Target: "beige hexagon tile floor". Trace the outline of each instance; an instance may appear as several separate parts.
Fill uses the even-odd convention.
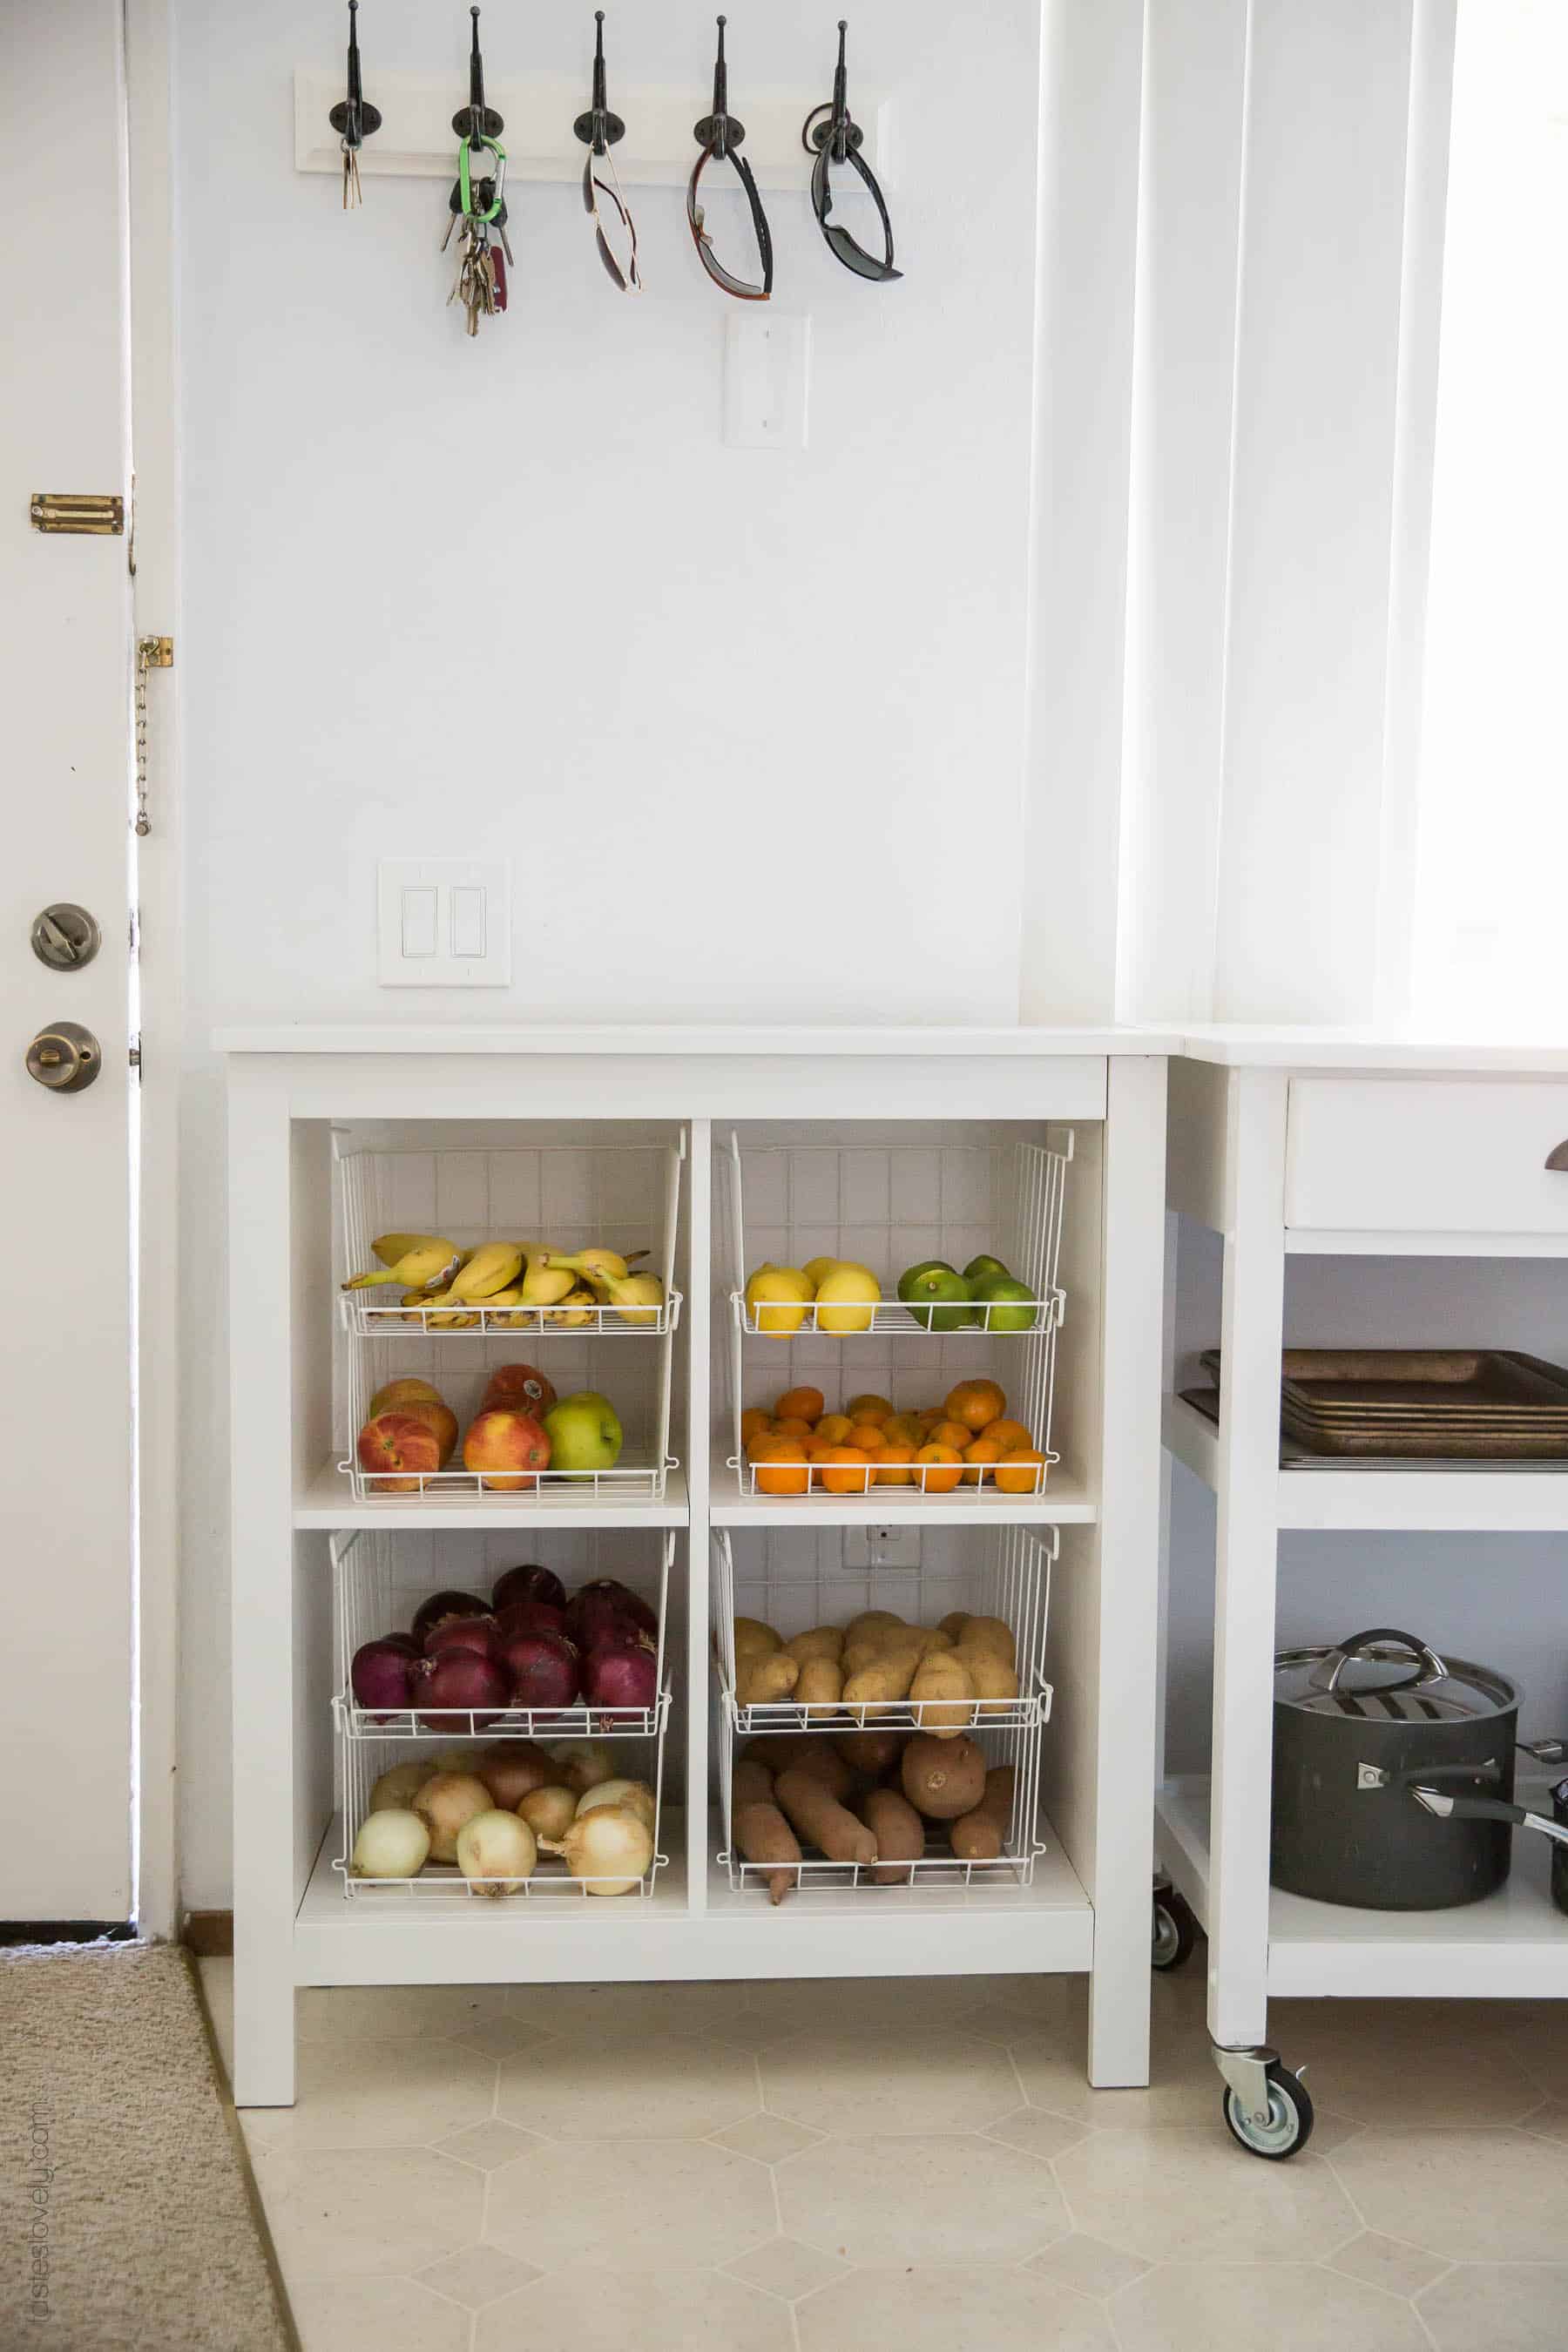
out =
[[[300,1997],[300,2092],[297,2107],[242,2117],[306,2352],[1566,2352],[1568,2332],[1568,2013],[1550,2004],[1277,2003],[1270,2028],[1289,2061],[1307,2060],[1319,2120],[1310,2151],[1278,2166],[1245,2155],[1227,2139],[1203,2024],[1201,1963],[1155,1981],[1154,2078],[1148,2091],[1094,2094],[1083,2084],[1084,1985],[1072,1979],[988,1979],[778,1985],[311,1991]],[[230,1966],[201,1968],[221,2045],[230,2034]]]

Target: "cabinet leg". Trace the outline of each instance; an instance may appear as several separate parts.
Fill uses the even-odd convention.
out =
[[[296,2100],[295,1993],[291,1976],[261,1952],[247,1952],[237,1936],[234,1975],[235,2104],[240,2107],[292,2105]]]

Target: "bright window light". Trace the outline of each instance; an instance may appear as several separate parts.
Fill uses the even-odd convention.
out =
[[[1459,0],[1446,249],[1424,712],[1415,956],[1415,1008],[1423,1022],[1542,1041],[1568,1035],[1568,6],[1563,0]]]

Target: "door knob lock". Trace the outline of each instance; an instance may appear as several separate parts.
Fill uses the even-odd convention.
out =
[[[58,1092],[79,1091],[94,1083],[99,1074],[102,1057],[98,1040],[89,1030],[74,1022],[63,1021],[40,1031],[31,1042],[25,1059],[28,1072],[39,1084]]]
[[[101,943],[99,923],[88,910],[71,902],[55,902],[39,912],[30,928],[30,942],[37,958],[53,970],[64,971],[83,968],[94,959]]]

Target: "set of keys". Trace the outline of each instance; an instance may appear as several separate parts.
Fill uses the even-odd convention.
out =
[[[466,136],[459,142],[459,172],[449,198],[450,215],[441,248],[445,253],[455,231],[460,229],[458,268],[449,300],[463,304],[468,335],[477,337],[480,317],[492,317],[507,310],[507,273],[513,258],[506,233],[507,207],[504,195],[506,152],[488,138]],[[474,177],[474,153],[488,155],[494,163],[494,172]]]

